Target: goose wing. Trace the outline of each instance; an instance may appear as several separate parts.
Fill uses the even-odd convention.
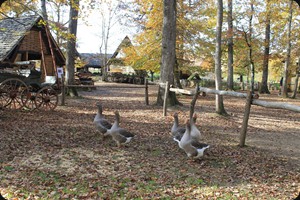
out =
[[[122,144],[130,142],[131,140],[134,136],[134,134],[133,134],[128,131],[124,129],[121,128],[117,130],[112,134],[113,139],[119,144]]]
[[[106,133],[106,131],[112,127],[112,124],[106,120],[104,119],[100,119],[102,120],[98,120],[93,123],[95,124],[97,129],[102,133]]]
[[[134,137],[134,134],[124,129],[120,129],[119,131],[119,135],[120,134],[125,137],[127,138],[131,138]]]

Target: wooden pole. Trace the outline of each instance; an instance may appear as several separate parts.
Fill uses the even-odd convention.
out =
[[[43,49],[43,45],[42,34],[40,30],[39,33],[40,46],[42,58],[42,62],[41,60],[43,67],[44,79],[47,75],[47,72],[45,62],[45,58]]]
[[[62,92],[61,105],[62,106],[66,105],[65,104],[65,94],[66,92],[64,80],[64,75],[62,75],[62,84],[61,88]]]
[[[54,55],[53,49],[50,38],[50,34],[48,29],[45,25],[45,30],[47,37],[50,49],[51,56],[53,65],[53,68],[55,75],[58,86],[59,88],[60,86],[60,84],[58,80],[58,76],[57,72],[56,63]]]
[[[166,116],[167,114],[167,104],[169,89],[169,84],[167,80],[165,87],[164,99],[163,106],[163,116]]]
[[[145,79],[145,101],[146,105],[149,105],[149,101],[148,90],[148,79]]]
[[[199,84],[197,81],[196,86],[195,93],[191,102],[190,109],[190,120],[192,119],[194,112],[194,108],[198,97],[200,92],[199,89]]]
[[[252,101],[252,92],[250,91],[248,91],[247,96],[244,115],[242,127],[240,134],[240,141],[239,146],[244,147],[245,145],[246,136],[247,132],[248,122],[250,114],[251,107]]]

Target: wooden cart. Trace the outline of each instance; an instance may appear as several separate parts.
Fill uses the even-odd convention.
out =
[[[5,72],[2,68],[2,72],[0,72],[0,107],[4,107],[12,109],[23,109],[21,108],[32,110],[36,109],[47,110],[53,110],[57,107],[58,101],[58,95],[61,91],[60,89],[60,85],[55,76],[46,76],[45,82],[41,82],[41,74],[37,71],[33,69],[26,69],[23,64],[22,69],[14,70],[10,72]]]
[[[15,18],[8,18],[0,19],[0,28],[6,31],[0,31],[0,107],[15,109],[20,109],[24,108],[32,110],[35,109],[52,110],[56,108],[60,91],[60,84],[58,80],[58,74],[57,69],[63,67],[65,64],[65,57],[51,34],[51,33],[46,21],[40,15],[34,15],[30,16],[23,16]],[[36,66],[32,64],[38,64]]]

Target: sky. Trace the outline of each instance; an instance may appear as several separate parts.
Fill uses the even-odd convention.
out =
[[[82,18],[78,20],[77,38],[77,50],[81,53],[99,53],[100,51],[101,38],[100,34],[101,30],[101,21],[99,20],[100,16],[99,11],[98,12],[94,10],[88,14],[88,18],[84,18],[87,20],[84,20]],[[110,36],[108,42],[108,49],[107,53],[114,53],[117,48],[123,39],[127,36],[131,39],[135,32],[135,30],[131,28],[123,26],[119,23],[116,23],[112,28],[110,34]],[[83,22],[87,21],[87,23]]]

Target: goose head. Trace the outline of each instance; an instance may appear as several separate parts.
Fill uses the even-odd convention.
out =
[[[181,138],[185,131],[185,128],[183,127],[179,127],[178,113],[174,113],[173,118],[174,116],[174,120],[173,124],[171,128],[171,135],[172,133],[173,137],[177,137],[179,135]]]
[[[175,131],[178,127],[179,123],[178,118],[178,113],[175,112],[173,116],[174,119],[172,129],[171,127],[171,132]]]
[[[103,112],[102,108],[103,110],[102,105],[100,102],[97,102],[96,105],[98,109],[98,113],[101,114],[102,114],[102,110]]]

